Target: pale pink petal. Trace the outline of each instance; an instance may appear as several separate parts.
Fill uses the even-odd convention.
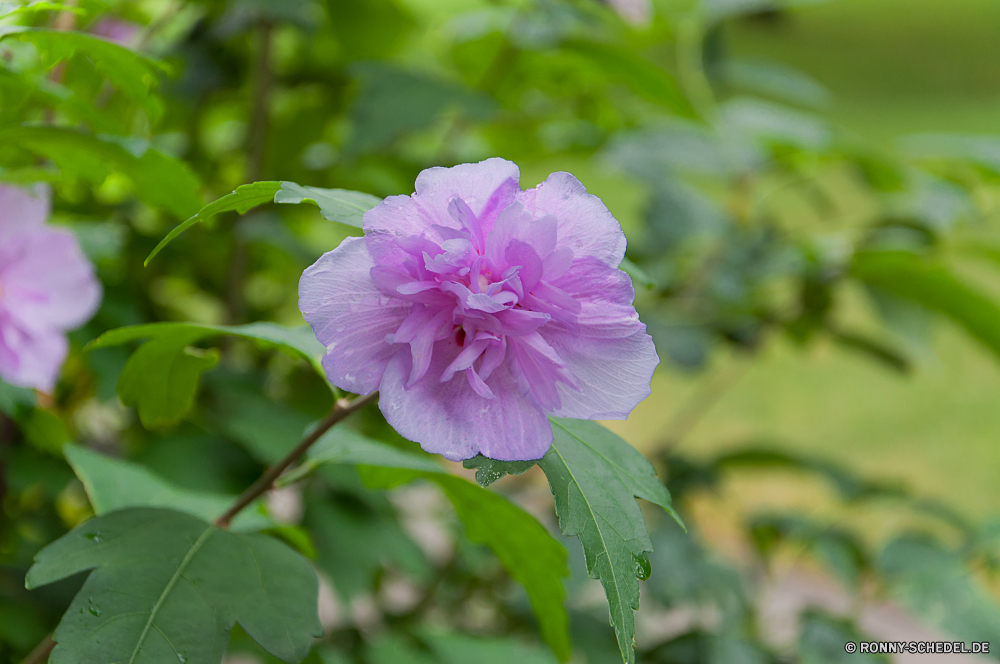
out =
[[[625,419],[634,407],[649,395],[651,378],[659,360],[654,344],[632,305],[634,292],[630,279],[622,270],[601,265],[595,260],[577,262],[556,284],[581,304],[575,328],[570,330],[554,325],[540,328],[539,332],[549,343],[576,380],[578,389],[562,384],[557,385],[561,404],[551,412],[555,416],[585,419]]]
[[[488,236],[499,213],[513,203],[520,190],[519,182],[520,172],[515,163],[499,158],[491,158],[478,163],[462,164],[450,168],[436,167],[422,171],[416,181],[415,201],[428,217],[438,219],[435,223],[454,228],[461,226],[448,211],[452,199],[459,198],[464,202],[479,221],[483,237]]]
[[[328,348],[322,363],[332,383],[342,389],[359,394],[368,394],[377,388],[390,358],[402,347],[389,345],[385,337],[395,332],[409,313],[412,304],[386,295],[376,288],[369,275],[374,264],[363,239],[351,237],[344,240],[338,248],[326,254],[304,272],[299,285],[299,308],[312,327],[318,340]]]
[[[55,387],[61,367],[68,353],[68,342],[64,334],[54,331],[30,332],[20,329],[10,321],[0,317],[0,378],[13,385],[40,390],[44,392],[51,392]]]
[[[51,209],[49,192],[45,186],[36,186],[34,193],[12,185],[0,184],[0,253],[4,246],[10,243],[13,237],[30,229],[42,227],[49,215]]]
[[[439,378],[463,349],[450,338],[436,343],[430,368],[422,379],[409,388],[404,387],[412,368],[409,353],[400,353],[391,360],[385,372],[380,388],[380,408],[388,421],[402,436],[419,443],[428,452],[441,454],[450,460],[462,460],[481,454],[498,460],[524,460],[542,458],[552,442],[552,432],[546,416],[517,389],[517,385],[506,366],[498,366],[485,382],[496,398],[490,399],[477,394],[466,379],[455,378],[443,384]]]
[[[100,283],[95,276],[93,266],[80,250],[77,240],[70,232],[43,226],[23,233],[12,241],[18,246],[17,254],[7,257],[7,262],[0,267],[0,305],[22,328],[37,331],[52,330],[61,331],[73,329],[88,321],[96,311],[101,301],[102,291]]]
[[[548,179],[535,188],[520,193],[518,199],[533,217],[538,218],[552,214],[558,222],[557,236],[559,246],[571,249],[575,258],[590,257],[596,258],[608,266],[617,267],[625,256],[626,240],[620,225],[600,199],[586,192],[586,188],[572,174],[559,172],[551,174]]]

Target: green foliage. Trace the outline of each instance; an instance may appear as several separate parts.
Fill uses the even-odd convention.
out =
[[[274,202],[298,204],[306,201],[318,206],[324,219],[362,228],[364,213],[382,202],[379,198],[366,193],[336,189],[324,189],[299,185],[289,182],[282,182],[280,191],[275,194]]]
[[[64,662],[83,664],[112,661],[151,662],[179,661],[191,664],[215,664],[221,662],[233,625],[238,622],[265,650],[288,662],[298,662],[311,650],[312,638],[322,633],[316,613],[318,581],[306,561],[278,541],[263,535],[236,534],[221,530],[187,514],[161,509],[128,509],[93,518],[42,550],[27,577],[28,588],[36,588],[93,569],[53,636],[58,644],[51,657],[53,664]]]
[[[181,489],[154,474],[141,465],[123,460],[110,458],[76,445],[67,445],[64,450],[67,460],[84,486],[95,513],[101,515],[125,509],[142,507],[171,509],[189,514],[207,521],[212,521],[223,513],[234,501],[236,497],[204,492]],[[252,531],[273,527],[273,522],[262,513],[258,502],[234,519],[232,527],[236,531]]]
[[[520,476],[539,463],[535,460],[529,461],[516,461],[510,462],[490,459],[481,455],[463,461],[464,468],[476,470],[476,481],[484,488],[508,475]]]
[[[652,466],[641,454],[613,433],[593,422],[552,418],[554,441],[551,449],[539,463],[548,479],[556,501],[556,509],[563,535],[579,537],[586,555],[588,572],[592,578],[600,579],[605,590],[622,655],[629,664],[635,661],[634,647],[635,623],[633,612],[639,608],[639,587],[637,579],[645,580],[650,574],[649,552],[652,548],[644,518],[635,498],[643,498],[673,513],[667,489],[660,483]]]
[[[527,590],[542,636],[562,661],[568,660],[571,653],[568,631],[568,621],[563,603],[564,593],[560,578],[568,575],[565,549],[531,516],[507,500],[474,484],[446,473],[444,469],[429,459],[367,438],[348,429],[333,429],[322,438],[310,453],[306,470],[325,464],[345,464],[361,466],[363,478],[369,486],[387,488],[418,479],[425,479],[438,485],[451,502],[464,525],[469,540],[489,546],[505,566],[509,574]]]

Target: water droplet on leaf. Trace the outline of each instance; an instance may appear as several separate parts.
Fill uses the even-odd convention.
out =
[[[96,533],[89,533],[85,534],[86,538],[91,540],[95,543],[100,543],[103,541],[100,532]]]
[[[635,563],[635,573],[637,578],[644,581],[650,577],[651,573],[651,565],[647,553],[643,552],[640,556],[633,556]]]

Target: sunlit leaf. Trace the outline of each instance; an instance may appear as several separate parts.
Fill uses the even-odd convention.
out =
[[[77,54],[85,56],[90,63],[118,89],[141,105],[154,122],[162,113],[162,102],[152,92],[165,68],[159,61],[137,53],[123,46],[90,34],[52,29],[21,26],[0,26],[0,39],[15,38],[34,44],[50,67]]]
[[[84,486],[96,514],[100,515],[132,507],[166,508],[186,513],[210,522],[224,513],[235,501],[236,497],[219,494],[182,489],[156,475],[141,465],[120,459],[111,458],[77,445],[67,445],[64,450],[67,460]],[[236,531],[251,531],[265,529],[274,525],[270,519],[260,512],[258,503],[247,508],[233,520],[232,529]]]
[[[643,498],[672,512],[669,493],[656,476],[654,468],[640,453],[619,437],[595,422],[551,418],[554,437],[552,448],[539,463],[548,478],[556,503],[556,509],[563,535],[579,537],[585,551],[588,571],[592,578],[600,579],[605,590],[622,657],[630,664],[634,662],[635,611],[639,606],[639,579],[648,579],[650,572],[648,553],[652,548],[646,524],[635,497]]]
[[[58,645],[50,657],[51,664],[104,664],[108,662],[206,664],[221,663],[233,625],[238,622],[263,648],[287,662],[298,662],[311,650],[313,638],[323,634],[317,614],[318,580],[306,560],[277,540],[263,535],[234,533],[220,529],[190,515],[162,509],[134,508],[99,516],[84,523],[40,552],[26,579],[28,588],[37,588],[82,572],[91,571],[53,636]]]
[[[290,182],[282,182],[280,190],[274,196],[274,203],[290,203],[294,204],[306,202],[316,205],[325,219],[361,228],[363,224],[363,216],[365,212],[379,204],[382,199],[372,195],[360,192],[340,189],[325,189],[300,185]]]

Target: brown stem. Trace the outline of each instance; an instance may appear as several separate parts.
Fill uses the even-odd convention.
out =
[[[41,664],[47,661],[56,644],[51,633],[41,642],[35,648],[20,664]]]
[[[378,391],[366,396],[358,397],[351,401],[339,400],[336,404],[332,413],[324,420],[281,460],[269,467],[261,477],[243,493],[227,511],[215,521],[215,525],[221,528],[227,528],[234,517],[255,500],[273,488],[274,483],[282,473],[298,459],[325,433],[339,422],[354,412],[378,400]]]

